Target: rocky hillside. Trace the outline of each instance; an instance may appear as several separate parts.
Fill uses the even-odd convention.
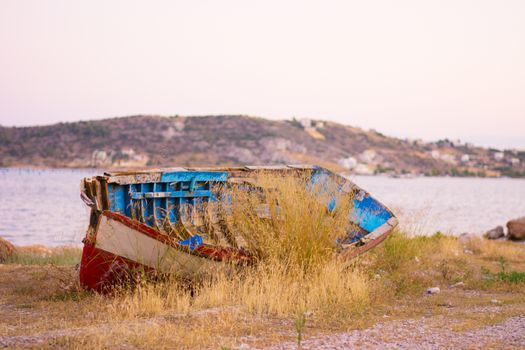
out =
[[[310,120],[275,121],[244,116],[164,117],[158,116],[133,116],[95,121],[69,123],[32,127],[0,127],[0,166],[89,167],[119,168],[134,167],[239,165],[246,164],[315,163],[336,169],[365,174],[386,173],[394,175],[411,174],[471,176],[525,176],[525,151],[486,149],[447,140],[430,143],[414,140],[403,140],[385,136],[378,132],[364,130],[331,122]]]

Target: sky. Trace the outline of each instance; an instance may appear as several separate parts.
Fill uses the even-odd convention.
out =
[[[181,115],[244,114],[274,119],[303,118],[323,119],[379,131],[388,135],[428,140],[459,139],[480,145],[504,148],[525,148],[525,1],[495,0],[443,0],[297,1],[293,0],[145,1],[0,0],[0,124],[4,126],[24,126],[142,114]]]

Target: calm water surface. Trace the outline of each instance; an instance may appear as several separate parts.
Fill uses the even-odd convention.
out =
[[[89,209],[79,198],[80,181],[83,177],[97,174],[97,170],[71,170],[67,169],[45,170],[11,169],[0,168],[0,235],[14,243],[19,245],[40,244],[49,245],[80,244],[88,223],[89,215]]]
[[[454,233],[471,232],[482,232],[497,225],[504,225],[509,219],[525,215],[525,180],[505,179],[436,178],[396,179],[381,177],[368,177],[356,176],[351,179],[365,189],[393,210],[400,219],[403,228],[413,233],[432,233],[439,231]],[[18,245],[39,244],[51,245],[80,244],[88,223],[89,210],[79,198],[79,186],[81,178],[101,173],[96,170],[74,170],[66,169],[48,170],[0,169],[0,235]]]
[[[482,233],[498,225],[505,225],[508,220],[519,217],[525,216],[525,179],[491,178],[475,178],[425,177],[409,179],[401,179],[381,177],[357,177],[352,178],[357,184],[364,188],[386,205],[399,217],[401,227],[410,233],[421,234],[431,234],[438,231],[456,234],[465,233]]]

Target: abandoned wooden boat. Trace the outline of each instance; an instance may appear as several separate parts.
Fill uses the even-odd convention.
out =
[[[397,220],[391,211],[351,181],[318,166],[298,165],[283,166],[251,166],[232,168],[177,168],[143,171],[106,173],[102,176],[86,178],[81,181],[81,197],[91,209],[90,224],[85,237],[80,270],[80,282],[84,287],[98,291],[103,291],[117,282],[131,270],[136,269],[173,273],[190,278],[211,271],[225,261],[243,264],[253,262],[251,253],[224,223],[228,215],[224,197],[225,189],[240,184],[248,191],[255,189],[253,179],[262,173],[272,176],[306,176],[311,183],[333,184],[340,193],[351,195],[352,205],[348,220],[353,224],[344,238],[337,242],[340,254],[346,258],[351,258],[372,248],[384,240],[397,224]],[[333,210],[337,203],[333,200],[327,203],[327,211]]]

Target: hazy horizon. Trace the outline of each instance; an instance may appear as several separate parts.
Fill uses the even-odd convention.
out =
[[[446,138],[499,148],[525,148],[525,1],[392,1],[382,0],[366,2],[278,1],[255,2],[230,0],[221,2],[144,1],[80,2],[9,0],[0,4],[0,126],[29,126],[142,114],[151,115],[247,115],[273,119],[308,118],[329,120],[366,129],[373,129],[390,136],[431,141]]]

